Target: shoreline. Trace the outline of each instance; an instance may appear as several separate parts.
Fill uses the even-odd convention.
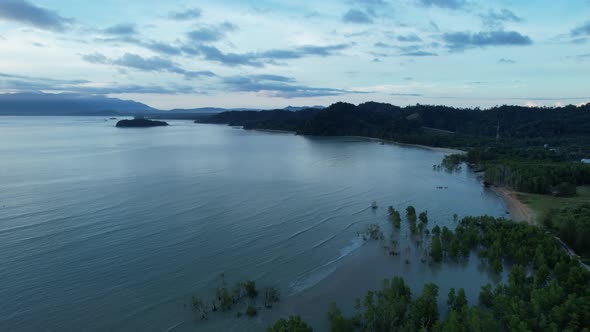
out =
[[[489,188],[501,198],[506,205],[512,221],[519,222],[526,222],[530,225],[535,226],[539,226],[537,223],[537,215],[531,208],[518,198],[518,193],[506,187],[491,186]],[[562,240],[556,235],[552,234],[552,236],[557,242],[564,252],[569,256],[578,259],[581,266],[590,272],[590,266],[583,261],[581,256],[579,255]]]
[[[295,135],[297,133],[293,131],[283,130],[265,129],[250,129],[253,130],[263,132],[274,133],[278,133],[291,134]],[[247,130],[251,130],[249,129],[244,129],[243,127],[240,129]]]
[[[335,137],[341,137],[354,138],[373,141],[402,146],[410,147],[414,147],[433,151],[446,153],[451,154],[463,154],[468,152],[466,151],[452,148],[436,147],[424,145],[416,144],[405,143],[394,141],[377,138],[372,137],[358,136],[332,136]]]
[[[518,193],[506,187],[500,187],[493,185],[488,188],[501,198],[506,205],[508,211],[513,221],[522,221],[526,222],[531,225],[536,225],[536,215],[533,210],[518,198]]]
[[[468,152],[458,149],[451,148],[437,147],[430,146],[417,144],[404,143],[395,141],[387,140],[379,138],[362,136],[328,136],[306,135],[300,135],[303,136],[317,137],[350,138],[354,138],[359,139],[396,145],[402,146],[419,148],[439,152],[450,154],[464,154]],[[247,130],[253,130],[263,132],[292,134],[297,135],[297,133],[293,131],[284,130],[262,129],[247,129],[241,128]]]
[[[512,221],[519,222],[525,222],[530,225],[534,226],[538,226],[537,221],[537,213],[519,198],[517,192],[508,187],[492,185],[487,187],[498,196],[504,203]],[[464,154],[468,152],[458,149],[437,147],[415,144],[402,143],[378,138],[361,136],[319,136],[322,137],[331,137],[352,138],[402,146],[418,148],[449,154]],[[578,255],[558,237],[554,236],[556,240],[565,252],[571,257],[577,257],[582,265],[586,270],[590,271],[590,265],[585,264],[579,255]],[[297,134],[297,132],[266,129],[252,129],[265,132]]]

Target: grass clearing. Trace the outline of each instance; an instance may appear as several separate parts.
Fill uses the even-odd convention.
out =
[[[542,216],[544,214],[550,209],[559,209],[579,206],[581,204],[586,203],[590,203],[590,186],[577,187],[577,195],[572,197],[559,197],[550,195],[546,195],[523,193],[518,193],[518,198],[533,210],[538,217]]]
[[[580,216],[573,215],[571,211],[590,203],[590,186],[578,187],[576,196],[570,197],[558,197],[550,195],[545,195],[522,193],[518,193],[518,198],[525,204],[532,209],[536,217],[537,224],[547,226],[545,223],[550,220],[552,225],[548,228],[553,232],[567,242],[563,232],[560,233],[559,228],[564,226],[563,221],[574,218],[578,219]],[[588,265],[590,262],[590,254],[587,252],[575,252],[581,256],[582,261]],[[578,228],[578,230],[570,231],[575,233],[581,231],[585,228]],[[568,245],[572,247],[571,238],[576,235],[571,235]],[[577,223],[581,224],[585,223],[578,220]]]

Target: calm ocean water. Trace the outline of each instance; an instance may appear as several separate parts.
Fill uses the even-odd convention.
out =
[[[114,127],[115,121],[86,117],[0,117],[0,317],[0,331],[183,330],[200,329],[189,309],[191,294],[208,295],[218,285],[222,272],[229,281],[252,279],[261,284],[279,287],[285,297],[294,296],[321,281],[348,256],[363,245],[355,234],[371,223],[386,223],[386,205],[402,209],[411,203],[419,210],[428,210],[431,224],[452,225],[452,215],[504,215],[505,209],[498,197],[482,188],[473,174],[465,171],[454,174],[432,171],[432,165],[441,162],[442,153],[422,149],[388,145],[348,138],[316,138],[242,130],[224,126],[194,124],[188,121],[170,121],[171,126],[163,128],[122,129]],[[376,212],[369,208],[374,200],[382,206]]]

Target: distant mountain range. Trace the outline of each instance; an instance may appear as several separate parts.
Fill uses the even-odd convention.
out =
[[[163,117],[169,115],[176,117],[221,113],[227,111],[237,111],[258,110],[260,109],[242,108],[232,108],[232,109],[209,107],[186,109],[158,110],[142,103],[130,100],[125,100],[98,95],[93,95],[69,93],[53,94],[38,92],[22,92],[24,93],[0,94],[0,115],[114,115],[152,115],[158,117]],[[322,109],[322,106],[288,106],[282,110],[295,111],[309,108]]]
[[[236,111],[255,110],[259,110],[261,109],[243,108],[236,108],[228,109],[224,108],[208,107],[201,107],[203,108],[183,109],[173,109],[165,111],[161,111],[163,112],[178,113],[219,113],[227,111]]]
[[[313,106],[288,106],[284,108],[283,109],[283,110],[292,111],[299,111],[305,109],[322,109],[326,108],[323,106],[315,105]]]
[[[157,111],[156,109],[141,103],[128,100],[124,100],[97,95],[88,95],[68,93],[56,94],[49,94],[38,92],[26,92],[28,93],[0,94],[0,115],[113,115],[147,113]]]

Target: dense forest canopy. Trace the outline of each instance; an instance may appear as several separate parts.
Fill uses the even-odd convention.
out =
[[[263,129],[286,130],[306,135],[337,136],[365,136],[416,144],[423,144],[433,146],[460,147],[515,146],[513,145],[542,148],[566,147],[562,153],[568,153],[568,158],[573,159],[590,154],[590,103],[582,106],[544,107],[500,106],[484,110],[433,105],[417,105],[400,107],[384,103],[368,102],[357,106],[348,103],[338,102],[324,109],[308,109],[294,112],[281,110],[267,111],[238,111],[224,112],[198,121],[209,123],[222,123],[237,126],[242,126],[246,129]]]

